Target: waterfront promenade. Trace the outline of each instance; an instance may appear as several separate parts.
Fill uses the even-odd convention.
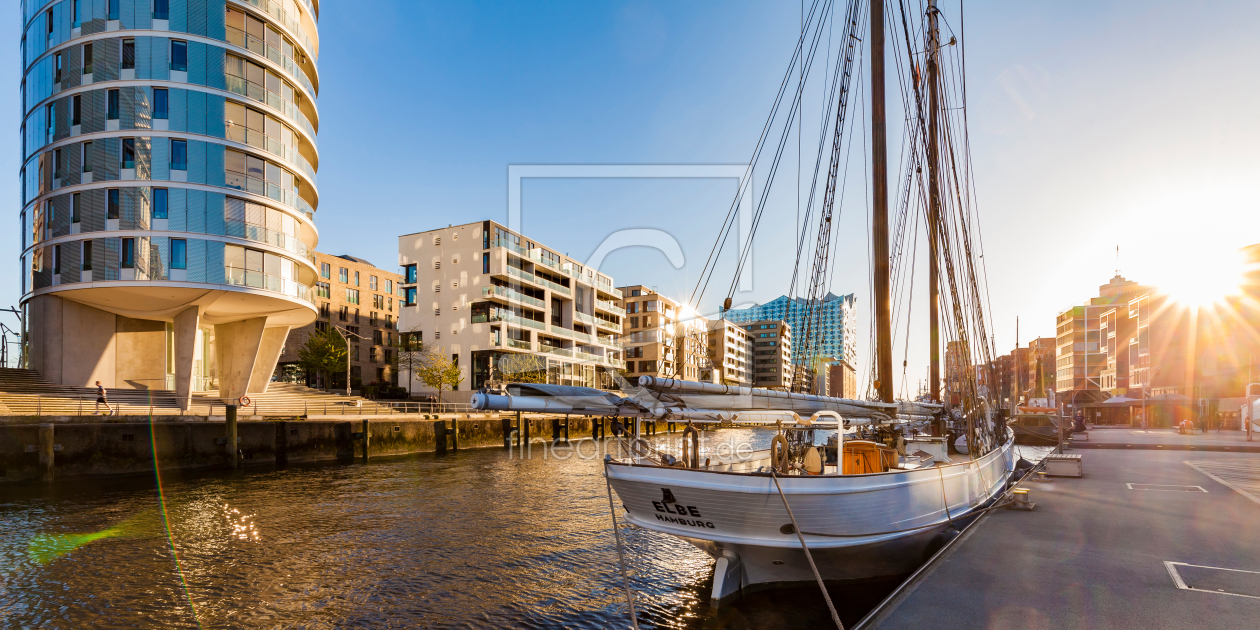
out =
[[[1112,449],[1116,448],[1185,450],[1212,450],[1260,453],[1260,435],[1254,435],[1255,441],[1248,442],[1244,431],[1226,429],[1219,431],[1211,430],[1204,433],[1181,434],[1175,429],[1147,429],[1124,427],[1095,427],[1089,431],[1088,440],[1074,440],[1070,448],[1082,449],[1101,448]]]
[[[863,624],[862,628],[1176,628],[1180,627],[1255,628],[1260,615],[1260,547],[1254,525],[1260,517],[1260,454],[1209,451],[1125,449],[1122,444],[1133,442],[1153,446],[1206,447],[1226,438],[1214,434],[1194,436],[1111,429],[1090,431],[1095,448],[1078,450],[1084,464],[1083,478],[1056,478],[1050,483],[1027,483],[1035,511],[996,510],[977,522],[959,541],[899,590]],[[1099,442],[1122,448],[1096,448]]]

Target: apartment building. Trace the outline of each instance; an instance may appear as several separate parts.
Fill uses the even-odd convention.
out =
[[[49,381],[64,385],[172,389],[185,409],[193,391],[214,391],[225,400],[265,391],[291,328],[307,325],[317,317],[310,290],[317,277],[312,254],[320,239],[315,220],[318,205],[318,3],[203,0],[144,2],[22,2],[21,61],[19,146],[21,155],[18,216],[21,248],[17,275],[31,366]]]
[[[855,296],[851,294],[842,296],[829,293],[819,305],[819,311],[809,312],[806,298],[782,296],[766,303],[745,308],[726,311],[722,317],[740,324],[763,321],[785,321],[794,333],[798,352],[794,359],[798,363],[807,363],[810,358],[829,363],[837,361],[855,362],[857,333],[856,328]],[[807,317],[812,319],[814,329],[809,332],[814,337],[813,348],[803,348]],[[817,357],[805,357],[802,353],[812,354],[817,353]]]
[[[319,314],[315,322],[291,331],[277,366],[277,379],[292,382],[300,382],[313,387],[340,389],[345,387],[345,373],[334,374],[330,382],[326,382],[323,375],[306,372],[298,362],[298,352],[313,332],[335,328],[349,338],[351,388],[357,389],[363,384],[398,384],[396,371],[397,319],[401,304],[401,274],[377,268],[366,260],[347,255],[333,255],[315,252],[318,275],[313,296]]]
[[[753,348],[753,387],[789,391],[793,384],[794,373],[792,366],[792,334],[790,325],[780,320],[763,320],[741,324],[751,339]]]
[[[1061,399],[1068,401],[1093,402],[1110,397],[1102,385],[1102,372],[1108,365],[1101,328],[1103,315],[1150,291],[1149,287],[1125,279],[1118,274],[1106,284],[1099,287],[1099,295],[1083,304],[1070,307],[1059,313],[1056,319],[1056,391]]]
[[[831,363],[827,366],[828,378],[828,385],[826,390],[829,396],[850,399],[856,399],[858,395],[857,378],[855,368],[846,361],[841,360]]]
[[[707,349],[707,320],[676,302],[643,285],[618,287],[622,297],[616,302],[625,312],[620,340],[624,347],[625,377],[632,381],[643,375],[697,381],[711,372]]]
[[[752,387],[754,380],[753,346],[751,337],[741,324],[724,319],[718,319],[708,322],[708,340],[709,356],[712,362],[714,382],[725,384]]]
[[[403,269],[403,304],[400,316],[400,330],[418,336],[425,345],[446,351],[465,373],[450,400],[459,402],[489,382],[525,382],[609,388],[616,382],[610,371],[625,368],[621,340],[624,309],[616,304],[623,296],[608,277],[541,243],[493,221],[483,221],[399,236],[399,262]],[[400,383],[407,383],[415,395],[434,393],[405,373],[400,373]]]

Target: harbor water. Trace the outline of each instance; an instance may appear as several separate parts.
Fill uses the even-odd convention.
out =
[[[0,489],[0,627],[27,628],[214,628],[457,627],[600,628],[629,626],[598,445],[588,440],[579,453],[534,445],[529,456],[494,448],[373,460],[366,464],[324,464],[76,481]],[[761,592],[715,611],[707,604],[713,562],[704,554],[676,538],[630,526],[622,530],[641,627],[670,628],[766,628],[829,624],[828,614],[817,587]],[[847,624],[855,622],[897,585],[892,581],[833,586],[830,592]],[[764,449],[772,432],[734,429],[708,434],[709,440]]]

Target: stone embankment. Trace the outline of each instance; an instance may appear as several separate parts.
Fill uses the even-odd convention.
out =
[[[506,447],[510,442],[551,441],[556,436],[577,439],[602,431],[601,436],[612,436],[612,419],[481,414],[395,414],[380,416],[239,417],[235,425],[239,466],[312,462],[354,461],[369,457],[394,456],[461,448]],[[152,418],[132,416],[101,417],[92,421],[80,416],[0,417],[0,483],[48,481],[57,478],[149,473],[157,467],[161,471],[206,468],[225,468],[233,465],[228,446],[229,424],[224,417],[156,416]],[[656,428],[649,423],[644,432],[654,433]]]

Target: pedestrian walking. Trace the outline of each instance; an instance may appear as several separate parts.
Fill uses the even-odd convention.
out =
[[[99,415],[99,411],[100,405],[104,404],[109,413],[105,415],[116,415],[116,411],[110,405],[107,400],[107,396],[105,388],[102,386],[99,380],[95,382],[96,386],[96,392],[97,396],[94,415]]]

